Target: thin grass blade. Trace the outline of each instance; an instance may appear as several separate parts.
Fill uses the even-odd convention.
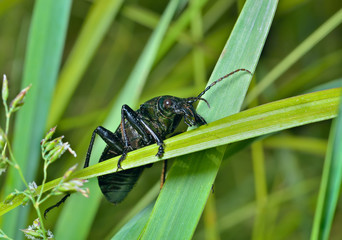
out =
[[[168,175],[167,180],[158,198],[150,218],[142,235],[142,239],[165,239],[169,238],[178,239],[190,239],[193,234],[203,210],[205,204],[219,167],[224,153],[225,147],[220,147],[180,158],[175,161]],[[240,68],[246,68],[253,72],[257,63],[272,21],[277,4],[275,1],[265,1],[259,2],[247,1],[245,6],[214,70],[209,83],[231,71]],[[207,121],[210,122],[239,111],[248,87],[250,76],[246,75],[242,75],[233,77],[214,92],[210,92],[205,96],[215,110],[206,115],[204,103],[199,105],[198,110]]]
[[[131,239],[139,239],[139,236],[144,227],[153,208],[154,204],[155,203],[151,203],[145,208],[141,211],[135,216],[126,224],[122,227],[120,231],[112,238],[112,240]]]
[[[71,53],[60,74],[49,116],[48,123],[49,127],[55,125],[61,117],[65,110],[70,100],[93,56],[98,47],[105,35],[113,20],[116,16],[122,4],[123,0],[110,0],[106,1],[95,1],[88,15],[78,38]]]
[[[318,199],[312,231],[311,238],[313,240],[320,239],[324,240],[328,240],[330,233],[336,209],[337,204],[340,194],[342,179],[342,145],[341,147],[342,139],[342,100],[339,106],[339,112],[338,117],[334,120],[331,128],[328,146],[328,150],[326,156],[324,164],[323,173]]]
[[[280,76],[309,51],[316,45],[333,30],[337,27],[342,23],[342,9],[339,9],[336,13],[314,32],[289,54],[275,67],[270,71],[254,89],[252,89],[246,98],[245,105],[246,106],[248,105],[268,87]]]
[[[39,0],[35,2],[33,17],[31,23],[29,36],[27,45],[25,62],[22,85],[22,89],[32,83],[32,86],[24,105],[21,110],[17,112],[14,133],[13,148],[16,159],[25,175],[26,180],[30,182],[34,180],[40,161],[40,140],[42,139],[45,129],[47,117],[58,72],[60,66],[71,5],[71,0],[50,1]],[[15,231],[22,236],[17,229],[25,227],[27,218],[28,208],[24,208],[20,212],[14,212],[4,217],[2,229],[10,236],[14,236]],[[7,179],[5,193],[13,192],[15,188],[22,189],[23,185],[15,169],[10,169]],[[18,235],[15,239],[21,239]]]
[[[265,135],[287,129],[308,124],[333,118],[337,116],[337,112],[340,96],[341,89],[337,88],[303,95],[259,106],[227,117],[208,124],[166,140],[165,143],[167,150],[161,159],[155,157],[157,148],[156,145],[151,145],[129,153],[122,165],[124,169],[128,169],[187,154],[203,150]],[[116,172],[119,156],[81,170],[74,173],[72,177],[86,179],[110,173]],[[11,204],[0,203],[0,216],[21,204],[23,196],[17,196]],[[52,181],[46,184],[45,190],[48,190],[56,186],[61,178]],[[80,204],[86,200],[84,200],[77,203]]]

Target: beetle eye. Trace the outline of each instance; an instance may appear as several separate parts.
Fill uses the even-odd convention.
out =
[[[177,100],[178,101],[176,97],[168,96],[161,96],[159,99],[157,104],[158,110],[164,117],[169,117],[175,114],[175,108],[177,104]]]
[[[172,105],[172,100],[170,99],[165,99],[163,102],[163,106],[166,110],[167,109]]]

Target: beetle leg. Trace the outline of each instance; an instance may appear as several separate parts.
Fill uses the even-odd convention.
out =
[[[128,145],[128,140],[125,131],[124,117],[127,117],[126,118],[133,128],[138,131],[138,133],[142,135],[143,138],[148,140],[149,138],[148,134],[146,133],[149,133],[156,142],[159,147],[156,156],[161,157],[163,157],[162,156],[164,152],[164,143],[161,137],[160,137],[151,129],[149,125],[147,125],[139,115],[127,105],[123,105],[121,115],[122,113],[122,126],[121,124],[125,145],[126,147],[126,142]]]
[[[163,162],[163,166],[161,175],[160,188],[161,190],[165,182],[167,169],[167,160],[166,160],[164,161]]]
[[[126,126],[124,126],[124,119],[128,119],[127,120],[131,125],[139,134],[142,138],[143,142],[147,143],[146,144],[150,143],[150,137],[146,131],[145,127],[142,125],[141,121],[142,121],[138,114],[127,105],[126,104],[122,106],[121,113],[121,129],[125,131]],[[125,139],[124,133],[122,133],[122,135]]]
[[[122,144],[122,140],[119,138],[112,132],[105,128],[101,126],[98,126],[93,132],[86,156],[85,165],[84,163],[84,168],[87,168],[89,165],[90,158],[95,139],[97,133],[97,135],[99,135],[110,148],[122,153],[123,149]],[[54,205],[46,209],[44,213],[44,218],[46,218],[48,212],[54,208],[57,207],[67,200],[66,199],[70,196],[70,194],[66,194],[61,200]]]
[[[124,149],[121,156],[118,161],[117,166],[118,171],[119,169],[123,170],[122,166],[121,168],[121,163],[126,157],[128,152],[128,148],[124,148]]]
[[[121,157],[120,157],[117,165],[118,169],[122,169],[123,170],[121,166],[121,162],[126,158],[129,148],[129,140],[127,136],[125,122],[125,117],[129,123],[130,122],[132,127],[137,130],[140,135],[144,137],[142,138],[145,139],[149,136],[145,133],[142,127],[137,121],[137,119],[133,116],[131,116],[131,111],[135,113],[129,106],[125,104],[125,105],[122,106],[121,113],[121,120],[120,127],[122,138],[123,138],[124,146]]]
[[[54,205],[51,206],[44,211],[44,218],[47,219],[47,213],[51,210],[56,207],[59,207],[62,203],[66,201],[66,199],[70,196],[70,192],[69,194],[67,194],[58,202]]]
[[[122,140],[115,135],[114,133],[107,129],[101,126],[98,126],[93,132],[86,156],[84,167],[85,168],[89,166],[90,157],[92,150],[96,134],[100,136],[107,145],[111,148],[119,152],[122,152],[123,150],[122,144]]]
[[[195,114],[195,121],[199,126],[207,124],[207,123],[204,118],[200,115],[196,113]]]

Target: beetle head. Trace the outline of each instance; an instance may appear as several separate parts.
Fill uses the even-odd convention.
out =
[[[205,99],[197,97],[183,98],[179,98],[171,96],[163,96],[159,98],[158,103],[158,109],[160,112],[164,117],[169,118],[173,117],[176,115],[181,116],[184,118],[184,122],[189,126],[200,125],[206,124],[206,122],[196,111],[193,106],[193,103],[197,101],[202,100],[206,102],[209,107],[209,104]]]

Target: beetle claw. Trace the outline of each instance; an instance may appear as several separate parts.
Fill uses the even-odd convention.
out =
[[[162,143],[161,145],[159,145],[158,153],[155,155],[160,158],[162,157],[164,153],[164,148]]]
[[[121,166],[121,162],[126,158],[127,154],[127,153],[128,152],[124,151],[118,161],[117,166],[117,171],[120,170],[124,170]]]
[[[117,171],[121,170],[125,170],[121,167],[121,164],[119,162],[117,165]]]

